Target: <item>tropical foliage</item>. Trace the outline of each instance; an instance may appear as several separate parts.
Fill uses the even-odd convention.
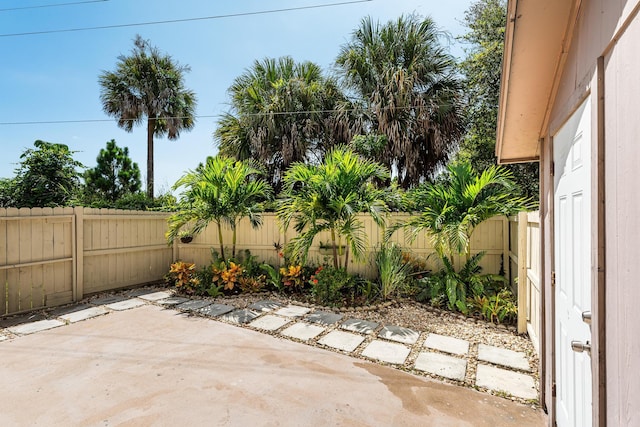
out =
[[[433,184],[427,184],[413,191],[410,196],[415,204],[414,209],[419,213],[402,225],[408,228],[413,238],[425,230],[429,232],[436,252],[442,257],[446,256],[450,258],[454,255],[463,255],[467,260],[471,259],[470,240],[475,227],[484,221],[496,215],[511,215],[532,205],[528,199],[517,196],[518,190],[510,171],[500,166],[493,166],[478,174],[469,163],[459,162],[448,165],[446,174]]]
[[[398,296],[402,286],[406,283],[410,273],[411,265],[404,260],[402,250],[396,243],[384,243],[375,255],[375,262],[378,272],[378,276],[380,283],[380,294],[382,299],[386,300],[392,297]]]
[[[347,140],[348,136],[344,128],[339,126],[332,112],[344,98],[335,81],[324,76],[320,67],[311,62],[296,63],[290,56],[276,59],[268,58],[256,62],[233,82],[228,91],[231,98],[231,110],[219,120],[215,136],[222,154],[240,159],[257,159],[266,166],[268,178],[275,190],[279,190],[285,170],[294,162],[321,161],[324,153],[338,141]]]
[[[504,36],[506,21],[506,0],[476,0],[465,13],[463,23],[469,29],[462,38],[467,47],[466,57],[459,66],[465,77],[464,84],[467,109],[467,130],[463,139],[458,157],[462,160],[469,161],[476,170],[481,171],[496,164],[495,141],[504,45]],[[538,171],[538,163],[523,163],[505,166],[513,173],[513,179],[519,186],[521,194],[535,200],[539,198]]]
[[[288,247],[293,259],[302,263],[306,261],[309,249],[319,232],[330,231],[334,267],[347,269],[350,252],[356,260],[364,258],[366,238],[361,221],[357,219],[357,213],[368,212],[377,224],[383,224],[383,213],[388,209],[384,199],[386,193],[374,185],[372,180],[388,178],[388,172],[384,167],[375,162],[362,158],[348,148],[338,147],[331,150],[320,165],[312,165],[296,163],[285,173],[283,197],[278,203],[277,214],[285,230],[293,222],[298,235],[289,242]],[[342,254],[342,244],[347,246]]]
[[[455,151],[463,130],[461,94],[461,84],[455,70],[455,60],[447,51],[442,42],[445,34],[439,30],[433,20],[415,15],[408,15],[382,25],[374,21],[369,17],[362,20],[359,28],[355,30],[350,41],[342,47],[336,62],[344,83],[356,99],[352,107],[361,113],[358,119],[349,122],[353,134],[372,132],[386,137],[387,145],[375,158],[388,168],[397,172],[399,184],[406,189],[434,176]]]
[[[243,218],[247,217],[254,228],[261,225],[263,207],[262,203],[271,197],[271,189],[267,182],[260,178],[261,172],[249,162],[240,161],[222,156],[208,157],[205,164],[201,165],[194,171],[190,171],[176,182],[174,189],[184,187],[183,199],[178,207],[178,211],[169,218],[169,229],[167,237],[170,244],[176,238],[182,228],[186,227],[191,234],[195,236],[205,229],[209,223],[213,222],[217,225],[221,259],[226,262],[225,250],[222,229],[222,224],[228,224],[232,230],[232,258],[236,255],[236,232],[239,221]]]
[[[104,112],[117,119],[118,126],[131,133],[135,124],[140,124],[145,117],[147,121],[147,194],[149,198],[154,198],[154,165],[153,161],[154,145],[154,136],[166,136],[171,140],[177,139],[181,131],[193,129],[196,103],[195,94],[184,86],[184,75],[190,68],[181,65],[170,56],[162,53],[148,41],[137,35],[134,41],[134,47],[129,56],[120,55],[114,71],[103,71],[98,78],[101,89],[100,97]]]

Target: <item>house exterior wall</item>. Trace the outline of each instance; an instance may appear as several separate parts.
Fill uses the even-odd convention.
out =
[[[640,191],[638,185],[638,166],[640,162],[640,79],[640,17],[633,21],[620,39],[605,57],[605,183],[606,303],[607,394],[608,398],[607,412],[608,424],[621,426],[640,425],[640,384],[636,376],[640,368],[640,285],[640,225],[637,219],[640,214]]]
[[[637,139],[640,134],[640,83],[637,77],[640,73],[640,20],[638,0],[583,0],[563,69],[548,126],[543,132],[541,200],[543,266],[545,308],[553,307],[553,289],[550,284],[553,265],[553,247],[545,242],[553,238],[553,220],[552,137],[587,95],[591,94],[593,163],[592,182],[594,198],[590,211],[594,231],[592,253],[594,311],[604,308],[606,315],[592,326],[596,332],[601,325],[602,340],[594,333],[594,363],[601,368],[594,370],[594,406],[597,424],[623,426],[640,425],[640,407],[634,403],[640,401],[640,387],[634,373],[640,371],[640,336],[637,329],[640,325],[640,286],[636,283],[640,275],[640,227],[636,220],[640,212],[640,202],[637,178],[640,161],[640,144]],[[553,413],[550,379],[553,371],[553,313],[545,312],[545,336],[543,350],[546,359],[544,401]],[[602,166],[603,187],[598,178],[598,160]],[[604,283],[599,283],[599,269],[604,265]],[[598,387],[597,380],[606,386],[606,396]],[[598,350],[606,360],[600,366]],[[599,143],[603,157],[598,157]],[[602,239],[604,252],[598,246]],[[599,201],[597,194],[603,194],[603,199]],[[597,205],[603,201],[602,211]]]

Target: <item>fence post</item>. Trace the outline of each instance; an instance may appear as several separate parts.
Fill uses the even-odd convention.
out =
[[[510,269],[511,265],[510,252],[510,219],[506,216],[502,216],[502,224],[503,228],[502,232],[503,238],[502,246],[503,254],[503,263],[504,277],[511,282],[511,274]]]
[[[82,299],[84,295],[83,271],[84,263],[83,259],[84,251],[84,238],[83,233],[84,229],[83,224],[83,215],[84,207],[74,207],[75,227],[75,265],[73,266],[75,275],[75,283],[73,300],[77,301]]]
[[[528,217],[527,212],[520,212],[518,215],[518,290],[517,294],[518,310],[518,316],[517,329],[519,334],[524,334],[527,330],[527,259],[527,239]]]
[[[179,239],[174,238],[172,246],[172,263],[174,263],[178,261],[179,258],[180,260],[179,254],[179,250],[178,241]]]

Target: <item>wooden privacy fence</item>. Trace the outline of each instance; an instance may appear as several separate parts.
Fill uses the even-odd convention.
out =
[[[8,314],[77,301],[89,294],[143,284],[161,280],[174,260],[195,262],[199,268],[211,263],[211,249],[218,249],[217,229],[213,224],[187,245],[176,240],[172,248],[165,241],[168,213],[77,208],[0,209],[0,315]],[[497,216],[478,226],[472,236],[471,253],[486,252],[481,264],[486,273],[503,273],[513,281],[525,271],[527,279],[518,279],[519,290],[525,284],[524,292],[520,290],[520,297],[526,296],[525,313],[532,337],[539,335],[539,261],[537,213],[527,214],[526,233],[518,232],[524,223]],[[262,228],[253,229],[247,221],[241,221],[237,231],[237,251],[249,250],[259,259],[278,265],[281,261],[278,254],[283,246],[296,235],[292,228],[285,232],[280,230],[274,213],[265,213]],[[383,232],[369,216],[361,215],[368,239],[368,254],[363,262],[350,261],[349,270],[371,278],[377,275],[372,255],[382,242]],[[422,233],[410,244],[400,229],[391,238],[416,257],[426,259],[428,267],[434,270],[439,268],[428,234]],[[328,232],[317,235],[309,255],[310,261],[319,264],[329,259],[331,252],[321,247],[331,242]],[[228,248],[231,244],[231,229],[223,227],[223,239]],[[390,214],[389,222],[394,223],[408,218],[408,214]],[[526,259],[526,270],[517,262]],[[525,256],[519,252],[527,248]]]
[[[0,315],[26,311],[42,307],[60,305],[81,299],[87,294],[161,280],[174,256],[173,249],[167,245],[165,237],[167,213],[140,212],[76,207],[66,208],[0,209],[0,283],[2,287],[0,294]]]
[[[511,218],[509,222],[510,235],[509,244],[509,254],[510,272],[508,276],[512,287],[518,296],[518,333],[528,332],[535,348],[539,353],[539,339],[541,332],[541,288],[540,275],[541,269],[540,258],[541,254],[540,241],[540,230],[539,211],[521,213],[516,217]]]
[[[249,250],[260,259],[277,265],[280,261],[277,254],[282,251],[275,248],[283,246],[297,235],[292,226],[286,233],[279,229],[276,216],[272,213],[265,213],[263,217],[262,228],[252,229],[247,220],[243,220],[237,228],[237,251]],[[482,223],[473,233],[471,245],[472,253],[486,251],[481,263],[485,272],[498,274],[502,271],[508,276],[509,263],[503,261],[508,260],[509,227],[508,218],[496,217]],[[211,263],[211,249],[219,251],[217,227],[210,226],[188,244],[178,243],[177,256],[184,261],[195,262],[199,267]],[[375,277],[376,271],[373,261],[373,255],[382,242],[383,232],[367,214],[358,216],[363,223],[368,240],[368,253],[364,261],[359,262],[350,258],[348,270],[370,278]],[[426,233],[422,233],[412,242],[408,242],[404,230],[398,230],[390,240],[396,242],[417,257],[426,258],[427,265],[433,270],[439,268],[436,257],[432,256],[434,250]],[[320,264],[331,258],[331,251],[320,246],[330,245],[330,232],[323,232],[316,237],[309,253],[309,262]],[[395,213],[388,218],[391,224],[409,218],[409,214]],[[232,235],[230,228],[225,228],[222,235],[226,247],[231,245]],[[460,259],[454,261],[459,265]]]

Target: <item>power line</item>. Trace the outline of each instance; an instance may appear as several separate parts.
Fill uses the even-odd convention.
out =
[[[220,19],[235,17],[250,16],[265,14],[270,14],[293,11],[323,8],[347,5],[374,1],[372,0],[353,0],[333,3],[305,6],[278,9],[228,14],[201,17],[144,22],[140,23],[119,24],[100,26],[72,28],[67,29],[36,31],[31,32],[0,34],[0,37],[13,37],[35,35],[58,33],[75,32],[129,27],[153,25],[198,21]]]
[[[270,115],[275,116],[309,114],[327,114],[341,112],[374,112],[384,110],[397,110],[420,109],[426,107],[422,105],[414,106],[399,106],[395,107],[367,108],[328,109],[322,110],[309,110],[293,111],[271,112],[243,114],[246,116],[253,116],[253,117]],[[30,121],[12,122],[0,122],[0,126],[23,125],[65,124],[97,123],[106,122],[113,122],[115,118],[106,118],[104,119],[85,119],[63,120]],[[220,114],[216,115],[197,115],[192,117],[197,119],[204,118],[217,118],[223,116]],[[166,119],[182,119],[187,117],[181,116],[175,116],[171,117],[166,117]],[[137,121],[140,119],[124,119],[122,121]]]
[[[14,11],[19,10],[31,9],[44,8],[55,7],[75,5],[104,2],[108,1],[110,0],[88,0],[84,1],[80,1],[61,3],[48,4],[42,5],[30,6],[26,6],[0,9],[0,12]]]

